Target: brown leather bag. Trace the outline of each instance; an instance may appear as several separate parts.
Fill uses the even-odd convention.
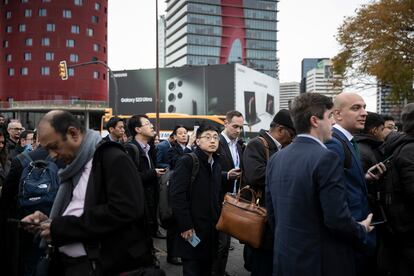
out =
[[[218,222],[216,226],[217,230],[224,232],[238,239],[242,242],[244,242],[255,248],[259,248],[261,242],[267,219],[267,210],[256,203],[256,195],[255,191],[246,186],[235,195],[227,193],[224,198],[221,214]],[[247,201],[239,196],[245,191],[249,191],[252,195],[251,201]]]

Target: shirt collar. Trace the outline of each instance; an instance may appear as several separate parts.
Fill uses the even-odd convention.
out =
[[[317,144],[319,144],[326,149],[327,148],[325,144],[320,141],[320,140],[313,136],[309,134],[300,134],[296,136],[299,137],[306,137],[311,139],[317,142],[319,143]]]
[[[348,131],[338,124],[335,124],[333,127],[335,128],[345,135],[348,140],[350,141],[354,138],[352,134]]]
[[[278,142],[275,138],[271,136],[269,132],[266,131],[265,133],[269,136],[276,145],[279,151],[280,150],[281,150],[283,146],[282,145],[282,144]]]
[[[224,131],[222,131],[221,135],[222,133],[222,135],[225,139],[228,144],[235,144],[237,142],[237,138],[236,140],[232,140],[226,135]]]
[[[144,151],[146,153],[148,153],[150,149],[151,146],[148,144],[144,144],[137,140],[137,141],[140,146]]]

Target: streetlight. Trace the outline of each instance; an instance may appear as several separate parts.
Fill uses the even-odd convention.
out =
[[[158,46],[159,48],[159,43],[158,38],[159,40],[158,29],[158,0],[155,0],[156,6],[156,32],[156,81],[156,95],[155,99],[156,105],[155,107],[156,111],[156,132],[159,138],[160,121],[159,116],[159,111],[160,105],[159,101],[160,101],[159,81],[159,51]]]

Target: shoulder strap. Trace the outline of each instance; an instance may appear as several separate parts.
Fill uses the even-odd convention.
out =
[[[262,143],[265,149],[266,156],[266,160],[269,160],[269,145],[266,139],[260,136],[258,136],[259,139]]]
[[[191,178],[191,185],[192,185],[196,178],[198,174],[199,170],[199,160],[197,156],[194,152],[190,152],[192,153],[188,153],[186,154],[190,155],[193,161],[193,164]]]
[[[130,142],[129,143],[125,143],[124,145],[126,149],[128,154],[131,158],[135,165],[138,170],[139,168],[139,150],[136,145]]]
[[[337,133],[333,132],[332,131],[332,136],[341,142],[343,146],[345,158],[344,161],[344,168],[346,169],[350,169],[351,167],[352,158],[352,154],[346,143]]]

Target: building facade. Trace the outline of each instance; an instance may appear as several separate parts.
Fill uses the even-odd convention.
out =
[[[306,81],[306,93],[319,93],[329,97],[333,97],[343,91],[342,83],[340,75],[334,75],[333,71],[332,62],[331,60],[322,60],[315,66],[317,67],[312,69],[307,72]]]
[[[286,83],[280,83],[280,109],[289,109],[290,105],[294,98],[300,94],[300,83],[296,82],[288,82]]]
[[[58,63],[66,59],[68,66],[84,62],[97,61],[107,63],[107,0],[96,0],[92,1],[80,0],[13,0],[0,0],[0,42],[0,101],[16,102],[23,101],[30,101],[32,106],[38,103],[42,105],[49,102],[68,101],[107,101],[108,84],[106,67],[99,64],[95,64],[68,69],[69,80],[63,81],[59,78]]]
[[[236,63],[242,64],[278,79],[278,70],[276,54],[277,50],[277,0],[166,0],[167,4],[166,27],[166,67],[179,67],[185,65],[206,65]]]
[[[377,86],[377,95],[376,93],[377,99],[376,98],[377,106],[377,111],[379,114],[392,116],[399,123],[401,119],[401,113],[404,106],[409,103],[414,101],[411,99],[406,99],[402,97],[399,100],[391,96],[391,86],[386,85],[382,85],[378,83]]]
[[[301,64],[301,80],[300,93],[306,93],[306,80],[307,72],[317,67],[317,64],[323,60],[330,60],[327,58],[303,58]]]

